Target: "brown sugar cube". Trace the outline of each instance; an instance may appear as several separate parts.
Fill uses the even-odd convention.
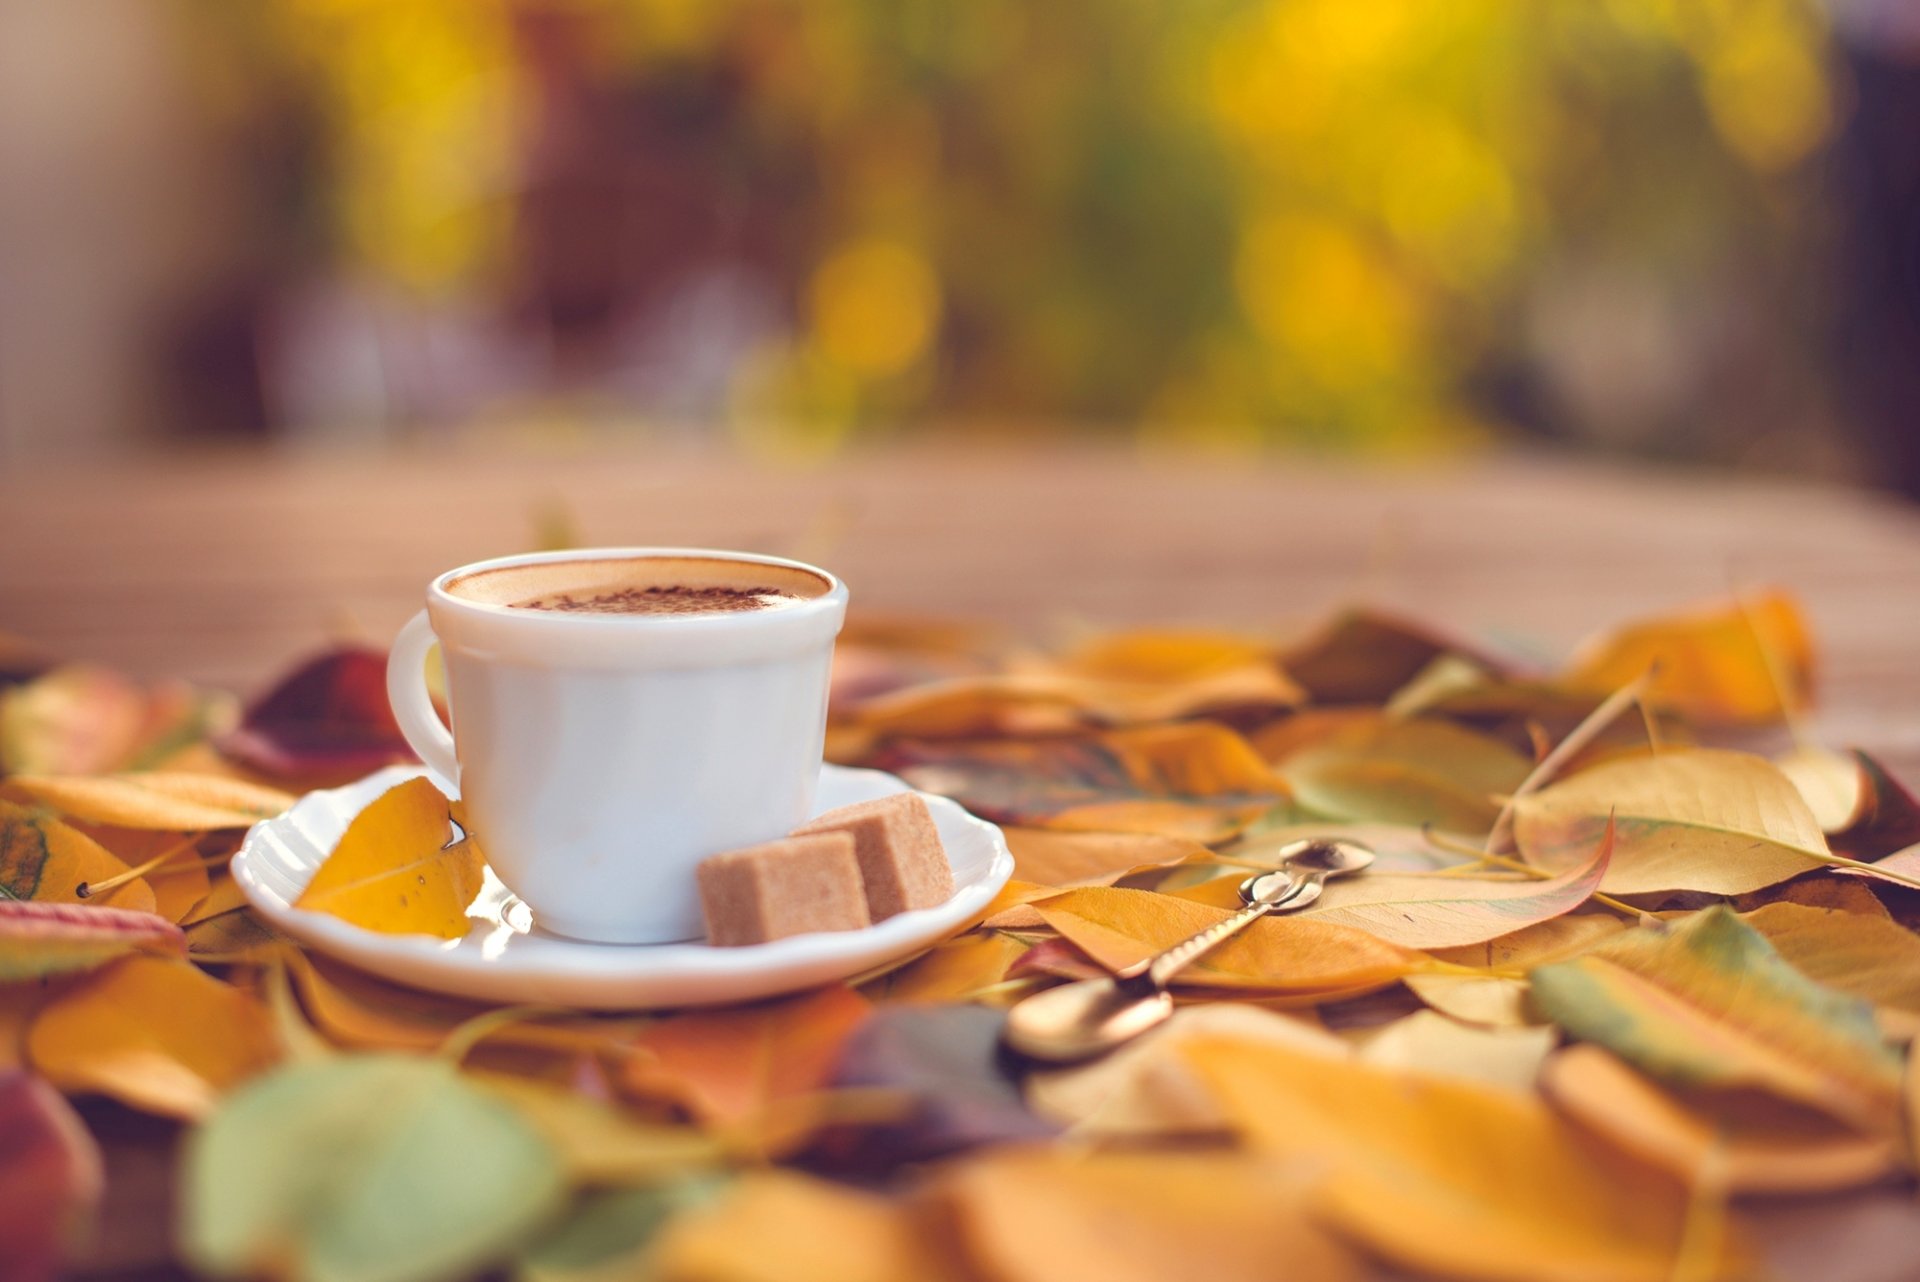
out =
[[[915,793],[901,793],[828,811],[795,830],[795,836],[840,832],[852,836],[871,920],[878,921],[905,910],[933,907],[945,902],[954,892],[953,877],[933,819],[924,799]]]
[[[718,946],[748,945],[807,932],[856,930],[870,925],[853,838],[841,832],[794,836],[710,856],[696,868],[709,943]]]

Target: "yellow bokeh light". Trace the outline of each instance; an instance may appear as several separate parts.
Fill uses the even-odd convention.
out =
[[[1706,58],[1704,95],[1713,124],[1729,146],[1753,167],[1766,172],[1780,171],[1802,160],[1820,144],[1831,126],[1831,109],[1825,77],[1812,47],[1786,24],[1776,21],[1747,23]]]
[[[923,255],[896,240],[869,238],[846,244],[828,256],[813,273],[807,291],[814,343],[826,358],[847,369],[866,376],[882,376],[902,371],[927,351],[936,331],[941,299],[939,280]]]
[[[1258,222],[1245,234],[1236,267],[1236,283],[1244,310],[1259,332],[1324,387],[1347,388],[1390,373],[1410,355],[1417,341],[1420,318],[1416,297],[1381,254],[1339,223],[1318,218],[1282,214]]]

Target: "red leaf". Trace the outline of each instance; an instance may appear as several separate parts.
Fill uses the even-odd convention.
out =
[[[60,1095],[44,1082],[23,1072],[0,1074],[0,1282],[34,1282],[55,1277],[68,1237],[97,1206],[103,1186],[99,1151],[80,1121]]]
[[[355,777],[392,763],[414,759],[390,710],[386,692],[386,654],[367,647],[347,647],[323,654],[302,665],[248,709],[240,728],[217,741],[222,752],[249,767],[279,777]]]
[[[186,956],[186,938],[180,928],[163,917],[147,912],[55,902],[0,899],[0,983],[90,969],[118,956],[135,951]]]

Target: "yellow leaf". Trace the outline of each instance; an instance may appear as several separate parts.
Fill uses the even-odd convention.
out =
[[[649,1263],[658,1282],[958,1282],[925,1230],[895,1201],[787,1171],[769,1170],[746,1174],[715,1202],[674,1217],[656,1242]]]
[[[513,1075],[468,1070],[462,1075],[468,1083],[511,1104],[517,1113],[543,1135],[565,1163],[570,1180],[585,1184],[657,1183],[685,1177],[692,1172],[721,1165],[726,1155],[715,1140],[692,1127],[643,1121],[615,1104],[605,1103],[568,1088]]]
[[[116,827],[191,832],[246,827],[284,812],[296,799],[289,793],[240,780],[193,773],[141,772],[107,776],[16,775],[7,779],[2,789],[12,798],[48,806],[75,820]]]
[[[847,1037],[871,1015],[871,1003],[850,989],[834,984],[796,997],[744,1006],[681,1013],[646,1027],[632,1043],[636,1053],[624,1063],[625,1084],[644,1096],[674,1100],[703,1122],[721,1128],[750,1127],[765,1122],[777,1103],[823,1089],[830,1078]]]
[[[1619,688],[1655,667],[1655,676],[1646,696],[1649,703],[1703,723],[1766,724],[1809,706],[1814,658],[1808,631],[1796,600],[1783,592],[1770,592],[1738,602],[1633,624],[1582,646],[1563,677],[1569,685],[1605,693]]]
[[[1668,929],[1643,928],[1621,933],[1573,959],[1531,971],[1532,1001],[1574,1037],[1599,1043],[1651,1074],[1686,1085],[1756,1088],[1824,1112],[1869,1132],[1889,1132],[1899,1107],[1899,1056],[1884,1043],[1866,1004],[1815,984],[1784,961],[1759,935],[1724,906],[1702,911]]]
[[[223,871],[220,875],[213,879],[206,895],[187,912],[179,922],[184,928],[244,908],[247,903],[243,892],[235,879]]]
[[[1158,1282],[1186,1277],[1221,1282],[1348,1282],[1364,1275],[1349,1250],[1311,1221],[1306,1209],[1301,1173],[1253,1155],[1203,1152],[1064,1153],[1057,1150],[1011,1150],[959,1163],[931,1193],[957,1229],[960,1250],[984,1277],[1001,1282],[1055,1282],[1080,1278],[1112,1282]]]
[[[902,774],[919,787],[953,797],[972,810],[997,822],[1079,830],[1160,832],[1203,840],[1224,839],[1285,798],[1284,788],[1246,741],[1225,726],[1199,722],[1145,727],[1051,740],[949,744],[897,742],[875,763]]]
[[[1551,879],[1536,881],[1495,880],[1490,878],[1416,876],[1381,873],[1330,883],[1320,900],[1299,915],[1304,919],[1348,925],[1402,946],[1426,949],[1463,946],[1498,938],[1571,911],[1587,901],[1601,882],[1613,847],[1613,833],[1607,829],[1587,861]]]
[[[1522,976],[1531,968],[1579,955],[1600,941],[1627,929],[1627,923],[1612,913],[1575,913],[1549,920],[1485,943],[1457,948],[1432,950],[1432,957],[1458,965],[1506,972],[1482,977],[1449,973],[1411,975],[1403,982],[1429,1006],[1456,1019],[1499,1027],[1517,1027],[1538,1021],[1538,1015],[1526,1009],[1527,982]]]
[[[106,891],[80,896],[79,888],[111,881],[129,872],[128,866],[93,840],[49,814],[0,800],[0,894],[16,899],[49,902],[84,903],[153,913],[158,903],[151,885],[141,877],[125,881]]]
[[[465,912],[482,884],[484,863],[471,838],[448,846],[451,827],[447,799],[423,776],[394,786],[357,815],[294,904],[298,908],[329,913],[361,927],[384,933],[422,933],[449,939],[463,938],[471,927]]]
[[[1139,1038],[1111,1054],[1084,1065],[1032,1071],[1024,1083],[1028,1104],[1037,1114],[1074,1127],[1077,1133],[1124,1137],[1194,1135],[1229,1131],[1231,1122],[1195,1074],[1184,1049],[1201,1041],[1235,1040],[1257,1045],[1273,1043],[1327,1059],[1330,1072],[1352,1055],[1348,1043],[1311,1023],[1311,1012],[1277,1012],[1239,1002],[1220,1002],[1177,1007],[1166,1025],[1152,1036]]]
[[[188,1119],[202,1117],[227,1090],[277,1062],[282,1053],[269,1014],[259,1000],[208,975],[186,961],[138,956],[120,960],[61,993],[41,1010],[28,1033],[28,1053],[37,1071],[66,1092],[105,1094],[144,1111]]]
[[[1869,1002],[1920,1015],[1920,938],[1885,915],[1869,915],[1778,901],[1740,916],[1745,922],[1765,937],[1788,963],[1818,983]]]
[[[1415,1071],[1470,1080],[1517,1090],[1530,1090],[1558,1036],[1551,1027],[1489,1029],[1459,1022],[1431,1010],[1415,1012],[1369,1032],[1361,1040],[1357,1059],[1374,1067]]]
[[[1078,832],[1033,828],[1009,827],[1004,831],[1014,860],[1016,878],[1052,887],[1107,882],[1137,869],[1168,865],[1209,856],[1210,850],[1202,843],[1184,837],[1150,833]]]
[[[1450,832],[1481,833],[1490,828],[1500,808],[1500,798],[1516,789],[1528,774],[1532,762],[1498,741],[1445,721],[1379,718],[1354,724],[1281,759],[1275,769],[1301,807],[1335,821],[1430,825]]]
[[[1685,1197],[1679,1182],[1592,1139],[1554,1114],[1535,1096],[1467,1082],[1397,1073],[1354,1063],[1334,1067],[1322,1058],[1279,1047],[1224,1040],[1196,1044],[1187,1052],[1196,1070],[1249,1143],[1260,1151],[1313,1164],[1322,1172],[1315,1205],[1333,1225],[1406,1270],[1443,1276],[1521,1282],[1667,1282],[1681,1236]]]
[[[200,834],[120,828],[74,823],[74,827],[96,841],[130,867],[147,867],[142,875],[154,891],[156,899],[155,912],[180,924],[211,891],[211,880],[199,849]]]
[[[1617,831],[1614,852],[1600,890],[1615,895],[1687,889],[1727,895],[1749,892],[1822,866],[1831,856],[1818,823],[1792,783],[1770,761],[1748,754],[1708,749],[1680,749],[1598,765],[1521,799],[1514,806],[1514,836],[1524,856],[1540,866],[1559,871],[1588,857],[1612,816]]]
[[[1022,995],[1016,991],[987,992],[1005,983],[1007,969],[1028,949],[1027,943],[993,931],[974,931],[941,944],[900,969],[895,970],[864,986],[861,992],[875,1000],[931,1003],[976,1001],[992,1005],[1004,1005]]]
[[[303,1007],[316,1028],[339,1045],[362,1049],[433,1050],[458,1028],[489,1010],[485,1005],[388,984],[353,969],[314,958],[297,949],[286,950],[287,964]],[[483,1045],[543,1052],[570,1058],[610,1050],[638,1030],[637,1020],[584,1017],[564,1020],[526,1020],[505,1024],[489,1034]]]
[[[1833,833],[1847,827],[1864,792],[1862,773],[1856,758],[1817,746],[1801,745],[1773,759],[1775,764],[1802,795],[1822,832]]]
[[[1666,1089],[1598,1046],[1577,1044],[1549,1058],[1540,1079],[1543,1091],[1569,1117],[1637,1158],[1666,1169],[1689,1184],[1717,1173],[1733,1192],[1762,1193],[1820,1192],[1854,1187],[1878,1180],[1893,1170],[1898,1148],[1891,1136],[1864,1136],[1825,1118],[1758,1095]]]
[[[1255,989],[1268,993],[1353,995],[1389,984],[1428,965],[1425,956],[1348,927],[1296,918],[1269,917],[1254,924],[1183,971],[1174,983],[1195,986]],[[1228,911],[1153,892],[1100,887],[1073,890],[1035,905],[1046,922],[1102,965],[1114,971],[1144,959],[1232,915]]]

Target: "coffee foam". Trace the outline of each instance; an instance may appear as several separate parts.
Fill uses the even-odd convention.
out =
[[[476,571],[447,582],[446,591],[455,598],[488,605],[554,612],[640,617],[769,609],[826,596],[831,584],[814,572],[783,566],[705,557],[637,557],[570,560],[518,564]]]

